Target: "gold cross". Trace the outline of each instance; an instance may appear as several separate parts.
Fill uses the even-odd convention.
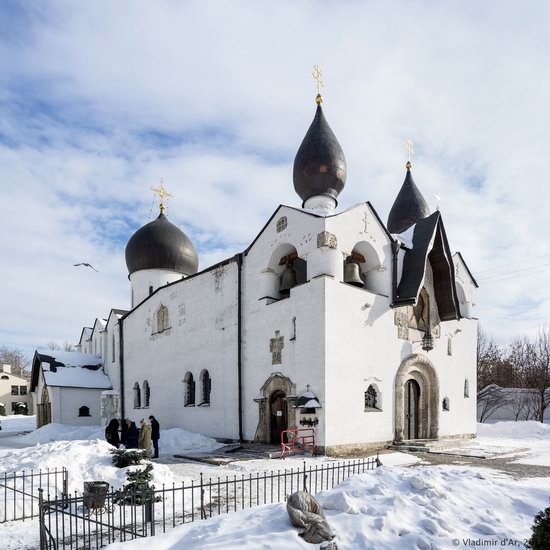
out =
[[[411,162],[412,155],[414,154],[413,144],[411,139],[407,138],[405,142],[405,144],[408,156],[408,161],[406,165],[407,169],[410,169],[412,165]]]
[[[314,79],[316,80],[317,84],[317,95],[316,100],[317,104],[321,104],[323,100],[321,93],[321,88],[324,87],[324,82],[321,77],[322,77],[322,73],[320,68],[319,65],[314,65],[314,69],[312,73],[311,73]]]
[[[160,202],[159,206],[161,214],[164,213],[165,207],[165,205],[163,201],[165,197],[168,198],[172,197],[172,195],[166,191],[163,180],[161,178],[159,188],[150,187],[152,191],[159,196]]]

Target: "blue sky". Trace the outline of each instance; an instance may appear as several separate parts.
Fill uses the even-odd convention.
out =
[[[533,333],[550,315],[549,243],[545,235],[549,191],[547,181],[550,116],[549,35],[545,24],[550,15],[548,2],[530,2],[528,10],[518,2],[290,2],[241,2],[201,1],[39,2],[0,2],[0,257],[2,261],[0,343],[29,350],[50,341],[78,340],[81,328],[114,307],[127,308],[130,295],[123,249],[133,231],[156,214],[150,189],[162,178],[173,195],[167,214],[196,242],[202,268],[246,248],[279,203],[301,206],[292,186],[292,159],[313,117],[315,88],[310,72],[316,63],[324,70],[325,113],[347,156],[348,179],[339,208],[369,199],[384,220],[404,178],[405,139],[410,136],[415,144],[414,179],[433,209],[438,195],[452,249],[460,251],[482,284],[477,297],[477,313],[485,330],[504,341],[518,333]],[[100,273],[72,267],[83,260],[94,264]]]

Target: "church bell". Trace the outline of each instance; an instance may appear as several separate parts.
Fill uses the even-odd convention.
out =
[[[279,291],[282,294],[287,295],[290,293],[290,289],[297,285],[296,271],[289,262],[286,267],[282,274],[280,286]]]
[[[363,287],[364,283],[360,275],[360,269],[358,264],[351,261],[346,261],[344,268],[344,282],[351,285],[359,287]]]

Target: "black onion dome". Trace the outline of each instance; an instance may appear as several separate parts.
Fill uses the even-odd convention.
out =
[[[426,201],[416,185],[411,174],[410,165],[408,165],[407,170],[406,177],[389,213],[387,227],[388,231],[393,234],[400,234],[416,223],[421,219],[428,217],[430,214],[430,210]]]
[[[293,176],[294,186],[297,193],[304,202],[311,197],[319,195],[326,195],[336,199],[344,187],[347,174],[347,167],[344,153],[337,139],[325,118],[320,104],[319,104],[314,118],[301,144],[294,161]]]
[[[130,275],[138,270],[149,269],[167,269],[187,275],[195,274],[198,269],[198,255],[192,242],[182,231],[168,220],[162,212],[158,218],[137,230],[128,242],[125,252],[126,263]]]

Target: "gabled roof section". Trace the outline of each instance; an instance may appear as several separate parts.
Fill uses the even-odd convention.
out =
[[[90,354],[75,352],[68,352],[57,350],[36,350],[33,358],[30,391],[34,391],[38,384],[40,372],[42,370],[45,382],[49,386],[109,389],[112,387],[109,379],[101,367],[102,361],[100,357]]]
[[[394,306],[412,304],[416,303],[424,282],[427,264],[428,260],[432,266],[435,296],[441,321],[453,320],[461,318],[455,282],[454,266],[450,249],[441,217],[440,212],[436,211],[435,213],[417,222],[413,237],[413,249],[405,251],[402,276],[397,289]]]
[[[460,252],[456,252],[454,256],[457,256],[462,263],[472,282],[476,288],[480,288],[477,282],[469,268]]]
[[[117,322],[125,315],[128,313],[128,310],[117,309],[113,308],[110,312],[108,318],[106,327],[107,326],[111,323],[111,319],[114,319],[116,323]]]
[[[93,331],[93,327],[83,327],[79,341],[79,345],[81,345],[83,341],[89,340],[91,337]]]
[[[96,318],[93,328],[92,333],[90,336],[91,338],[96,331],[96,328],[100,332],[104,330],[105,330],[107,324],[107,320],[102,318]]]

